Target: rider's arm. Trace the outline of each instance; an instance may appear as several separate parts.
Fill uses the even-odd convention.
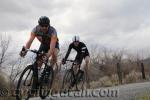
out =
[[[52,54],[53,54],[55,50],[55,46],[57,41],[57,35],[56,34],[52,34],[50,45],[50,48],[47,54],[48,59]]]
[[[67,52],[65,58],[66,61],[71,51],[72,47],[72,45],[70,44]]]
[[[88,51],[87,46],[83,43],[82,42],[81,53],[85,54],[83,53],[88,53]]]
[[[26,49],[29,49],[32,43],[36,36],[35,35],[32,31],[30,37],[25,46]]]

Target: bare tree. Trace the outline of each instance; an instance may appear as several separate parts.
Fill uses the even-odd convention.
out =
[[[125,50],[123,48],[122,50],[116,51],[112,54],[113,62],[117,63],[121,63],[122,60],[125,53]]]
[[[0,37],[0,68],[1,68],[3,63],[7,60],[7,53],[10,42],[10,37],[5,34],[1,34]]]
[[[106,52],[107,52],[106,48],[105,47],[101,47],[97,45],[92,45],[90,48],[90,52],[91,62],[94,64],[104,65],[105,63],[105,58],[108,58],[108,56]]]

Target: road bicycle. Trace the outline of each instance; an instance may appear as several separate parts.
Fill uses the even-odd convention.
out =
[[[84,84],[85,84],[86,76],[84,72],[83,73],[79,73],[81,70],[80,70],[80,67],[82,65],[78,64],[74,60],[66,60],[66,68],[67,70],[66,70],[64,77],[63,78],[62,88],[61,89],[62,91],[67,92],[67,91],[71,91],[72,88],[72,90],[75,89],[75,91],[84,90],[85,87],[84,87],[85,85]],[[68,66],[68,64],[67,64],[68,62],[71,62],[71,68],[70,69],[67,69]],[[76,73],[75,73],[75,69],[77,69]],[[79,74],[77,74],[78,72]]]
[[[38,50],[32,50],[28,49],[26,50],[36,54],[36,58],[34,63],[30,65],[29,65],[25,68],[21,74],[21,75],[18,81],[16,89],[16,100],[20,100],[24,99],[27,100],[31,97],[35,95],[36,95],[40,94],[38,95],[42,98],[40,99],[44,99],[49,95],[50,91],[51,87],[52,89],[52,85],[54,77],[54,73],[53,69],[50,65],[49,63],[48,65],[48,60],[44,61],[43,62],[43,58],[45,54],[45,53],[37,51]],[[49,73],[47,72],[48,70],[49,72]]]

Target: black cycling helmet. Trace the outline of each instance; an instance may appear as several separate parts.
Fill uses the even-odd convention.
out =
[[[41,16],[38,21],[39,25],[50,25],[50,19],[49,18],[45,16]]]
[[[72,39],[73,42],[80,42],[80,37],[78,36],[74,36]]]

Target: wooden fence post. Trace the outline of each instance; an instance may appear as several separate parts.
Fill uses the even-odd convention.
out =
[[[122,76],[121,67],[119,63],[117,63],[117,72],[119,80],[119,84],[122,84]]]
[[[145,74],[144,65],[145,64],[141,63],[141,67],[142,77],[144,79],[146,79]]]

